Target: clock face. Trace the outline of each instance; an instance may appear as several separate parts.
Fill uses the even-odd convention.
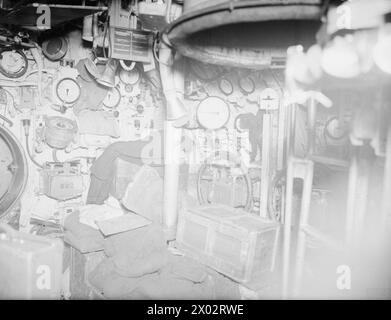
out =
[[[110,90],[103,101],[104,106],[105,106],[108,108],[115,108],[120,102],[121,98],[121,94],[118,88],[116,87],[115,87]]]
[[[217,97],[209,97],[200,102],[197,109],[197,117],[199,124],[203,127],[207,129],[216,130],[221,128],[228,122],[230,115],[230,111],[229,107],[226,102],[222,99]]]
[[[79,85],[74,79],[70,78],[65,78],[61,80],[60,80],[57,85],[56,92],[59,99],[63,102],[69,104],[76,102],[80,96],[81,90]]]
[[[346,137],[348,133],[348,129],[346,125],[336,117],[331,117],[326,124],[325,128],[325,132],[327,136],[331,139],[339,140],[344,138]]]
[[[136,68],[133,69],[129,71],[123,70],[120,71],[120,75],[119,76],[121,81],[127,85],[133,85],[137,83],[140,79],[141,75],[140,76],[140,71]]]
[[[219,87],[222,92],[226,95],[228,95],[232,94],[234,90],[231,81],[230,81],[226,78],[222,78],[219,83]]]
[[[14,78],[21,77],[27,70],[28,64],[27,60],[23,54],[17,51],[12,50],[8,50],[0,53],[0,68],[2,71],[2,73],[10,77]]]
[[[255,90],[255,83],[253,79],[249,77],[244,77],[239,79],[239,85],[241,90],[246,94],[250,94],[254,92]]]

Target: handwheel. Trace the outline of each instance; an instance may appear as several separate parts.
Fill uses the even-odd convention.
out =
[[[234,206],[238,208],[242,208],[247,211],[250,211],[252,204],[252,182],[244,167],[236,157],[230,156],[226,158],[231,160],[219,160],[213,157],[205,161],[205,163],[199,168],[197,180],[197,196],[200,204],[206,204],[219,203],[213,201],[216,184],[223,185],[233,188],[238,186],[243,188],[244,196],[240,199],[244,199],[241,203]]]

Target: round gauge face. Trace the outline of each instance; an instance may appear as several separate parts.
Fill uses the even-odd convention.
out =
[[[216,130],[221,128],[228,122],[230,115],[230,111],[229,107],[226,102],[222,99],[217,97],[209,97],[200,102],[197,109],[197,117],[199,124],[203,127],[207,129]]]
[[[76,102],[80,96],[81,90],[79,85],[74,79],[70,78],[65,78],[61,80],[60,80],[57,85],[56,92],[59,99],[65,103],[70,104]]]
[[[249,77],[244,77],[239,79],[239,85],[241,90],[246,94],[250,94],[254,92],[255,90],[255,83],[253,79]]]
[[[325,132],[326,134],[329,138],[337,140],[342,139],[347,135],[347,127],[340,122],[337,117],[332,117],[327,123],[325,128]]]
[[[115,87],[108,91],[108,93],[103,101],[104,106],[105,106],[108,108],[115,108],[120,102],[121,98],[121,94],[118,88],[116,87]]]
[[[129,71],[123,70],[120,71],[120,75],[119,76],[121,81],[126,84],[129,85],[133,85],[137,83],[140,79],[141,75],[140,76],[140,71],[136,68],[133,69]]]
[[[236,117],[234,122],[234,126],[237,131],[239,132],[243,132],[245,130],[242,128],[241,117],[242,119],[241,115],[240,115]]]
[[[13,161],[12,151],[10,149],[6,141],[1,138],[0,141],[0,177],[1,181],[0,186],[0,200],[5,195],[8,190],[9,186],[12,182],[12,178],[13,176],[12,172],[9,168]]]
[[[144,106],[140,105],[137,105],[136,109],[137,113],[142,114],[144,111]]]
[[[20,53],[18,51],[14,51],[10,50],[11,51],[4,51],[0,53],[0,66],[2,70],[4,70],[5,73],[11,77],[19,77],[23,75],[27,69],[27,61],[25,57]]]
[[[133,90],[133,86],[129,84],[126,84],[125,86],[125,90],[127,93],[131,93]]]
[[[228,95],[232,94],[234,90],[231,81],[230,81],[226,78],[222,78],[219,83],[219,87],[222,92],[226,95]]]

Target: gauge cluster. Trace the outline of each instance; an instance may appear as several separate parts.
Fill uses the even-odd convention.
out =
[[[50,52],[57,39],[43,41],[43,53],[35,49],[17,49],[5,48],[0,51],[0,112],[5,118],[0,120],[2,126],[15,136],[15,141],[27,157],[25,170],[29,170],[28,176],[25,171],[26,184],[24,193],[23,206],[31,215],[45,219],[52,219],[48,215],[76,209],[80,205],[84,203],[90,180],[90,167],[94,160],[102,154],[108,145],[121,141],[133,141],[148,138],[157,121],[163,122],[163,101],[159,92],[148,81],[141,63],[133,63],[129,65],[122,63],[111,63],[109,59],[93,59],[91,49],[75,53],[71,42],[82,35],[77,33],[70,36],[61,37],[61,57]],[[0,175],[4,181],[11,182],[1,185],[7,188],[13,180],[8,172],[12,155],[5,145],[0,144],[1,155],[0,164]],[[8,190],[0,188],[0,197]]]
[[[252,162],[260,159],[259,141],[256,141],[261,133],[257,128],[262,128],[262,114],[269,113],[273,115],[273,122],[276,126],[282,93],[283,73],[279,70],[251,70],[208,65],[194,60],[188,59],[186,64],[187,68],[185,84],[185,101],[193,108],[193,122],[197,124],[199,130],[204,130],[208,136],[213,132],[228,131],[242,139],[247,139],[246,143],[241,144],[249,147],[244,153],[249,154]]]

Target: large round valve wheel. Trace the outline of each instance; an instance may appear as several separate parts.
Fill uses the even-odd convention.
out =
[[[14,208],[23,192],[27,181],[28,169],[26,158],[22,147],[14,135],[9,130],[2,126],[0,126],[0,218],[4,217]]]
[[[251,210],[252,202],[252,183],[250,178],[246,171],[238,161],[230,156],[228,160],[222,160],[213,158],[209,159],[199,168],[197,182],[197,193],[199,204],[209,204],[218,203],[227,205],[231,205],[236,208],[241,208],[247,211]]]

